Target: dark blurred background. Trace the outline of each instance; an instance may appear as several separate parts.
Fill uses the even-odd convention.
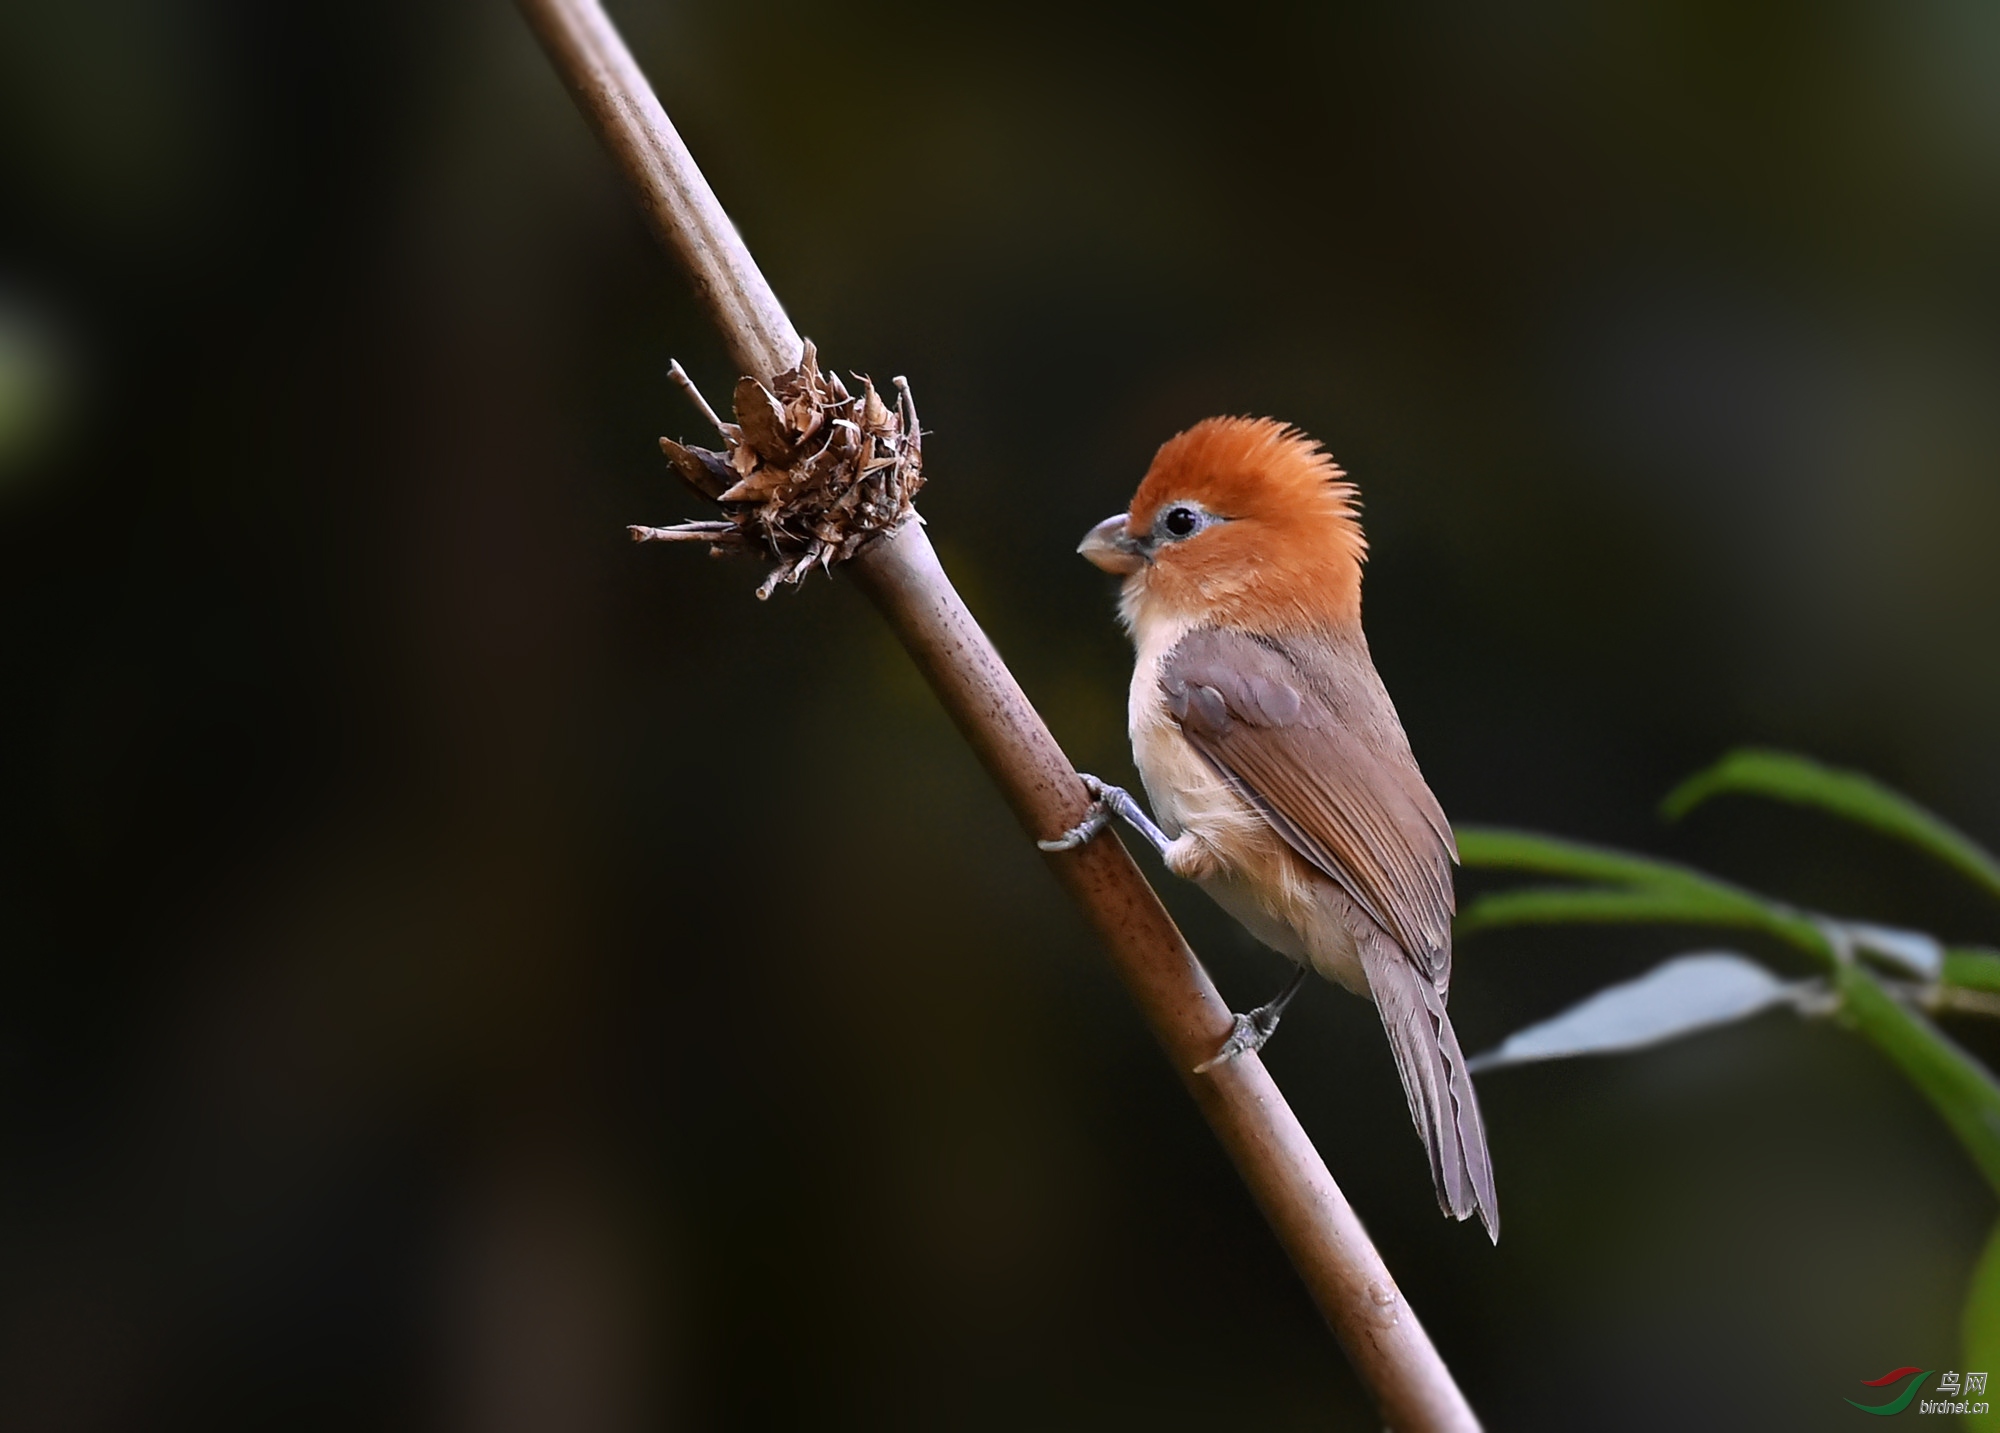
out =
[[[718,398],[735,375],[510,7],[499,0],[72,0],[0,7],[0,1422],[19,1430],[1267,1429],[1374,1427],[1354,1378],[1082,928],[896,646],[842,581],[752,602],[759,569],[629,543],[623,525],[697,515],[654,445],[703,426],[663,375],[675,356]],[[1447,811],[1673,854],[1823,908],[1995,941],[2000,915],[1915,858],[1801,815],[1727,802],[1672,830],[1651,813],[1671,782],[1742,740],[1794,747],[1889,779],[1989,843],[2000,839],[2000,12],[1982,2],[868,6],[623,1],[613,11],[799,325],[842,368],[910,376],[931,434],[925,513],[954,578],[1080,764],[1123,775],[1126,657],[1106,581],[1071,553],[1175,429],[1211,412],[1277,413],[1322,437],[1362,485],[1373,551],[1367,606],[1376,656]],[[1942,1125],[1870,1048],[1781,1014],[1645,1056],[1497,1072],[1484,1084],[1507,1238],[1441,1220],[1373,1012],[1315,986],[1268,1060],[1494,1429],[1823,1428],[1888,1367],[1952,1367],[1963,1284],[1996,1210]],[[1616,930],[1479,937],[1462,948],[1453,1010],[1473,1049],[1705,936]],[[1237,1002],[1268,995],[1281,972],[1189,887],[1163,893]]]

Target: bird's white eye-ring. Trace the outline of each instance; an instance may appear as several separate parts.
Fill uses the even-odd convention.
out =
[[[1174,538],[1186,538],[1201,528],[1202,514],[1196,509],[1183,505],[1177,505],[1167,510],[1160,521],[1163,532]]]

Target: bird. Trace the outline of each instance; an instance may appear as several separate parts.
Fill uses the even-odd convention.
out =
[[[1234,1018],[1230,1037],[1198,1073],[1262,1047],[1311,971],[1376,1004],[1444,1214],[1463,1221],[1476,1212],[1497,1244],[1498,1208],[1484,1124],[1465,1058],[1448,1013],[1457,846],[1449,821],[1421,773],[1395,708],[1373,663],[1361,619],[1362,567],[1367,554],[1355,487],[1323,446],[1293,426],[1265,417],[1215,417],[1196,424],[1161,445],[1127,509],[1092,527],[1077,550],[1095,566],[1122,578],[1118,609],[1136,652],[1127,713],[1134,761],[1158,824],[1127,791],[1080,772],[1092,803],[1077,826],[1038,845],[1059,852],[1089,841],[1116,815],[1152,844],[1172,873],[1195,882],[1258,940],[1299,967],[1276,999]]]

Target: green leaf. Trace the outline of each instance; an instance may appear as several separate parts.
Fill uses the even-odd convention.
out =
[[[2000,992],[2000,952],[1980,949],[1962,948],[1946,951],[1940,979],[1942,984],[1977,990]]]
[[[2000,896],[2000,861],[1970,838],[1899,793],[1863,774],[1826,767],[1808,758],[1780,751],[1749,748],[1732,751],[1714,766],[1688,779],[1666,797],[1661,808],[1667,819],[1676,820],[1713,796],[1732,793],[1755,795],[1817,808],[1916,846],[1958,870],[1996,896]]]
[[[1531,832],[1480,826],[1456,827],[1461,864],[1469,868],[1508,869],[1569,877],[1574,879],[1635,886],[1704,887],[1724,885],[1686,867],[1602,847]]]
[[[1980,1370],[2000,1369],[2000,1224],[1996,1224],[1975,1267],[1961,1318],[1962,1357],[1968,1368]],[[1978,1426],[1991,1427],[1987,1416],[1979,1416]]]
[[[1462,865],[1473,868],[1529,871],[1609,884],[1581,888],[1541,887],[1493,893],[1480,897],[1459,916],[1455,929],[1462,935],[1489,928],[1528,924],[1657,922],[1762,930],[1832,964],[1835,958],[1819,928],[1802,914],[1688,867],[1535,833],[1474,826],[1457,830]]]
[[[1769,914],[1759,903],[1698,890],[1615,887],[1533,887],[1486,894],[1474,901],[1457,919],[1456,930],[1461,935],[1492,928],[1536,924],[1584,924],[1645,923],[1709,925],[1736,928],[1769,929]]]
[[[1970,1057],[1932,1024],[1893,996],[1860,964],[1849,964],[1839,968],[1837,983],[1842,998],[1841,1015],[1889,1057],[1941,1115],[1994,1190],[2000,1193],[2000,1086],[1986,1068]]]
[[[1608,986],[1553,1016],[1510,1034],[1499,1047],[1468,1059],[1467,1068],[1474,1073],[1530,1062],[1619,1053],[1648,1048],[1749,1018],[1795,999],[1799,988],[1782,981],[1759,964],[1730,951],[1701,951],[1678,955],[1635,979]]]

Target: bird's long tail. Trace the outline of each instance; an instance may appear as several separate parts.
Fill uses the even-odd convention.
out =
[[[1496,1194],[1483,1121],[1467,1065],[1441,996],[1433,984],[1391,941],[1362,940],[1358,951],[1392,1049],[1413,1119],[1429,1156],[1440,1207],[1449,1215],[1463,1221],[1476,1211],[1496,1244],[1499,1230]]]

